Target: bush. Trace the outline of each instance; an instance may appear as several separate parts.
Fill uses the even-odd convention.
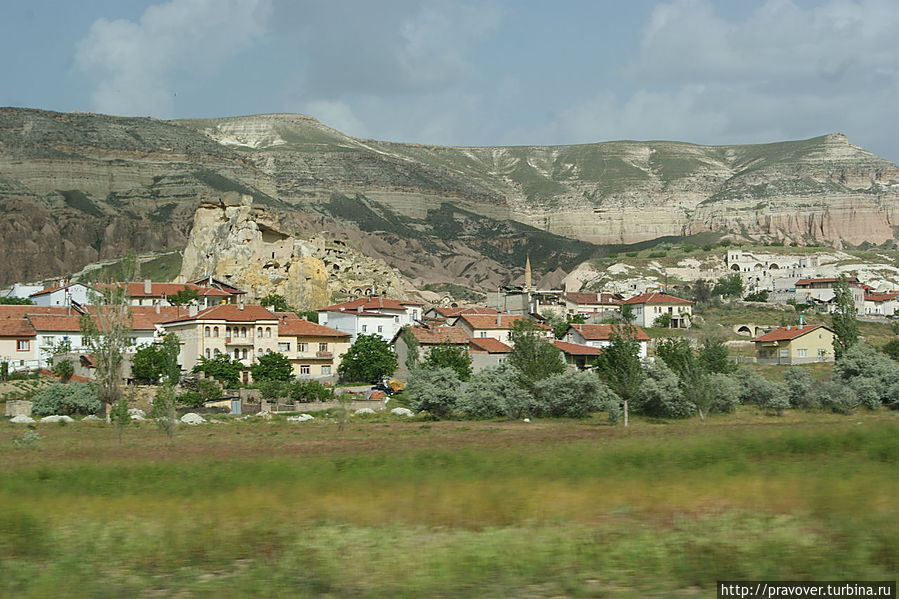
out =
[[[827,381],[818,384],[813,392],[815,400],[819,405],[836,413],[845,414],[852,414],[858,406],[858,398],[854,390],[850,387],[846,385],[831,381]]]
[[[280,380],[268,379],[258,380],[256,386],[260,392],[261,397],[268,400],[275,399],[287,396],[289,388],[289,383],[286,384]]]
[[[896,391],[899,386],[899,364],[889,357],[864,344],[858,343],[846,350],[834,366],[833,376],[834,380],[848,385],[853,388],[859,401],[868,408],[875,409],[883,403],[893,403],[896,398]]]
[[[784,374],[784,384],[789,404],[793,407],[798,408],[810,408],[819,406],[812,393],[813,381],[812,377],[804,369],[796,367],[789,367]]]
[[[500,366],[483,370],[472,377],[466,386],[457,404],[458,409],[470,417],[478,419],[491,418],[499,416],[516,419],[536,412],[536,403],[532,395],[518,384],[520,376],[514,369],[504,366]]]
[[[671,323],[671,315],[667,313],[664,313],[655,318],[652,325],[653,327],[664,328],[669,328]]]
[[[317,381],[305,379],[300,379],[292,382],[286,387],[287,396],[296,401],[308,402],[327,401],[335,397],[333,389],[325,386]]]
[[[100,407],[100,403],[93,385],[88,383],[78,383],[64,384],[56,383],[45,388],[35,394],[32,399],[33,403],[32,412],[34,416],[59,415],[85,415],[92,414],[98,411]]]
[[[461,394],[461,382],[457,373],[451,368],[446,367],[437,369],[416,369],[411,374],[406,388],[406,392],[410,400],[410,407],[414,412],[427,411],[435,418],[445,418],[451,415],[456,408],[458,400]]]
[[[739,381],[733,376],[720,373],[714,373],[709,375],[709,381],[714,391],[714,397],[710,412],[717,413],[731,413],[735,411],[740,401],[739,399],[741,388]]]
[[[50,369],[52,373],[60,378],[60,380],[65,380],[71,377],[74,373],[74,367],[72,361],[69,359],[60,359]]]
[[[633,402],[634,410],[649,416],[664,418],[687,418],[696,412],[696,407],[692,402],[685,399],[681,390],[679,378],[662,360],[657,360],[646,369],[646,378],[643,383]]]
[[[222,389],[215,381],[207,379],[198,379],[196,385],[196,391],[200,394],[204,401],[219,398],[222,396]]]
[[[177,404],[192,407],[203,407],[205,402],[204,398],[198,391],[187,391],[177,396]]]
[[[251,366],[250,370],[254,381],[272,381],[287,382],[293,380],[292,367],[290,361],[282,353],[272,352],[258,356],[257,363]]]
[[[872,410],[878,409],[881,405],[881,397],[884,390],[880,389],[874,381],[870,379],[860,377],[850,381],[850,386],[855,393],[860,405]]]
[[[768,412],[773,412],[780,416],[784,408],[789,407],[789,400],[786,389],[782,386],[768,380],[752,370],[743,369],[738,371],[737,377],[741,384],[741,392],[740,397],[741,403],[754,405]]]
[[[592,412],[606,409],[609,404],[618,405],[619,399],[593,372],[577,372],[567,371],[539,381],[535,385],[535,392],[537,400],[537,406],[540,412],[549,416],[558,417],[585,418]]]

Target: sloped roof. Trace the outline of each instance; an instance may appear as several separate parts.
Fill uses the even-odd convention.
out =
[[[569,300],[578,304],[614,305],[620,305],[624,301],[614,295],[616,294],[608,293],[578,292],[567,292],[564,297]]]
[[[32,314],[27,317],[33,329],[38,332],[42,331],[63,332],[81,332],[79,316],[75,315],[72,316],[58,315]]]
[[[864,299],[867,301],[873,301],[878,302],[889,301],[895,299],[899,295],[899,291],[891,291],[889,292],[869,292],[865,293]]]
[[[820,328],[826,329],[832,332],[830,328],[820,324],[815,325],[810,325],[783,327],[774,330],[753,339],[752,342],[765,342],[791,340],[806,334]]]
[[[188,314],[188,309],[183,307],[165,306],[158,306],[159,313],[156,312],[156,306],[129,306],[132,317],[132,328],[136,330],[154,330],[156,325],[165,321],[177,318],[186,317]]]
[[[82,283],[74,282],[76,283],[68,283],[61,285],[57,284],[46,288],[42,290],[33,293],[28,297],[33,297],[53,292],[61,289],[65,289],[69,287],[75,286],[79,286],[87,287]]]
[[[464,314],[496,314],[497,310],[489,307],[475,306],[470,306],[468,307],[438,307],[434,309],[436,313],[446,318],[458,316]]]
[[[26,337],[32,337],[36,336],[36,332],[27,319],[23,317],[17,318],[6,318],[0,319],[0,337],[15,337],[19,338]]]
[[[500,314],[500,321],[498,324],[496,315],[482,314],[461,314],[458,319],[464,321],[473,329],[511,329],[516,321],[525,320],[525,317],[520,315]],[[541,323],[531,321],[536,328],[551,330],[551,327]]]
[[[463,329],[457,327],[443,326],[432,327],[428,328],[415,326],[408,329],[421,344],[432,345],[441,344],[464,345],[468,344],[469,337]]]
[[[405,311],[407,307],[401,301],[382,297],[383,296],[374,296],[361,298],[321,308],[319,311],[358,311],[360,307],[364,311],[372,311],[382,309]]]
[[[589,346],[557,340],[555,340],[551,343],[566,354],[575,355],[598,355],[601,353],[601,349]]]
[[[608,340],[614,331],[620,334],[624,331],[624,325],[600,324],[572,324],[568,327],[575,330],[586,340]],[[640,341],[648,341],[649,337],[641,327],[637,326],[632,326],[635,330],[635,338]]]
[[[201,297],[230,297],[232,294],[217,288],[211,287],[204,287],[193,284],[165,283],[150,283],[150,292],[146,293],[145,283],[141,282],[129,282],[127,288],[127,292],[128,296],[133,298],[146,297],[152,297],[173,296],[185,289],[193,289]],[[117,283],[115,285],[121,286],[125,283]],[[109,285],[98,285],[98,287],[104,287]]]
[[[196,285],[202,287],[215,287],[230,293],[233,295],[241,295],[247,293],[228,283],[212,277],[203,277],[188,282],[188,284]]]
[[[230,304],[222,304],[207,308],[198,312],[195,316],[182,316],[166,320],[164,324],[193,321],[206,320],[222,320],[230,322],[277,321],[277,316],[262,306],[254,305],[246,305],[242,310],[238,305]]]
[[[504,343],[493,338],[486,337],[484,338],[469,338],[468,341],[470,350],[477,352],[479,351],[493,354],[496,353],[507,353],[511,352],[512,348]]]
[[[332,328],[305,320],[293,313],[287,312],[280,312],[275,314],[279,320],[279,325],[278,332],[279,336],[318,336],[341,337],[350,337],[349,334]]]
[[[838,282],[839,278],[828,277],[830,278],[804,278],[796,281],[795,286],[802,286],[817,283],[833,283]],[[846,277],[846,281],[849,285],[854,286],[859,282],[856,277]]]
[[[678,304],[689,305],[693,303],[692,301],[672,296],[664,293],[653,292],[651,293],[645,293],[629,298],[622,303],[627,304]]]

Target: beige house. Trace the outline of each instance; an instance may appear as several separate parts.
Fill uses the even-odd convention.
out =
[[[405,327],[396,333],[391,344],[397,357],[398,365],[396,375],[402,377],[409,374],[406,363],[411,352],[416,350],[419,362],[424,360],[429,350],[434,347],[442,345],[447,345],[461,348],[466,351],[468,347],[469,337],[465,331],[458,327],[442,325],[431,326],[413,326]],[[404,330],[409,332],[414,338],[417,345],[413,351],[403,333]]]
[[[798,364],[816,362],[832,362],[834,358],[833,342],[834,334],[830,328],[824,325],[803,325],[782,327],[753,339],[756,349],[756,357],[759,362],[779,364]]]
[[[461,314],[454,325],[463,329],[469,337],[478,338],[492,338],[507,344],[511,341],[511,332],[515,322],[527,319],[523,316],[498,313],[494,315],[472,314]],[[535,326],[542,331],[547,338],[552,338],[552,328],[546,325],[532,321]]]
[[[635,318],[634,324],[644,327],[653,327],[658,320],[666,315],[670,320],[669,327],[674,328],[689,328],[692,314],[692,301],[656,292],[637,295],[624,301],[622,305],[629,305],[633,307]]]
[[[291,363],[294,375],[301,378],[326,378],[335,376],[342,357],[350,347],[350,334],[305,320],[293,313],[275,313],[278,321],[277,351],[287,357]]]
[[[586,315],[594,313],[613,312],[619,312],[624,299],[621,295],[614,293],[580,292],[565,292],[563,298],[568,314],[581,314]]]

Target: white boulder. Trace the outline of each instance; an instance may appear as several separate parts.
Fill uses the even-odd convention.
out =
[[[69,423],[74,422],[74,419],[66,415],[51,415],[40,418],[40,422],[54,423],[58,422],[62,422]]]
[[[194,413],[186,413],[181,417],[180,421],[185,424],[192,425],[197,425],[205,423],[206,421],[203,417],[198,414]]]
[[[132,408],[128,410],[130,418],[137,421],[142,421],[146,420],[146,414],[143,410],[136,408]]]
[[[354,414],[355,415],[368,414],[372,414],[376,413],[370,408],[362,408],[355,411]]]
[[[82,422],[85,421],[101,421],[102,419],[97,416],[92,414],[82,418]]]
[[[410,410],[406,408],[402,407],[392,408],[391,413],[396,415],[410,417],[414,416],[414,413]]]
[[[20,414],[10,419],[10,422],[15,423],[27,424],[34,423],[34,419],[29,416],[24,415]]]
[[[255,416],[263,418],[265,420],[271,420],[272,416],[271,412],[267,411],[261,411]]]
[[[304,413],[299,415],[287,417],[287,421],[296,422],[303,422],[315,419],[309,414]]]

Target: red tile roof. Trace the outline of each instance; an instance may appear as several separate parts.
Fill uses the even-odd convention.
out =
[[[496,339],[487,337],[488,338],[468,338],[470,351],[492,353],[509,353],[512,349],[511,347]]]
[[[440,344],[463,345],[467,345],[469,338],[466,332],[462,328],[446,326],[424,327],[415,326],[408,329],[421,344],[434,345]]]
[[[198,312],[195,316],[183,316],[163,321],[167,324],[170,323],[196,321],[203,320],[222,320],[230,322],[242,322],[269,321],[277,320],[277,316],[265,308],[257,305],[246,305],[242,310],[238,305],[230,304],[222,304],[207,308]]]
[[[586,340],[608,340],[613,332],[617,332],[620,334],[624,332],[624,325],[600,324],[572,324],[568,326],[575,330]],[[636,339],[642,341],[648,341],[649,337],[640,326],[634,326]]]
[[[318,336],[341,337],[350,337],[349,334],[332,328],[305,320],[293,313],[288,313],[281,312],[274,314],[279,318],[278,336]]]
[[[332,305],[319,310],[322,311],[356,311],[361,307],[363,311],[370,311],[382,309],[405,311],[407,307],[401,301],[377,296],[372,297],[367,297]]]
[[[525,316],[505,314],[500,315],[500,321],[498,324],[496,315],[478,314],[461,314],[458,319],[465,322],[473,329],[511,329],[516,321],[525,319]],[[531,321],[536,328],[551,330],[551,327],[544,324]]]
[[[899,291],[891,291],[889,292],[871,292],[865,293],[864,300],[869,301],[880,302],[893,300],[899,295]]]
[[[496,314],[498,310],[488,307],[473,306],[469,307],[443,307],[435,308],[436,313],[446,318],[458,316],[464,314]]]
[[[565,294],[565,298],[577,304],[586,305],[620,305],[623,300],[610,293],[576,292],[569,292]]]
[[[598,355],[601,353],[601,349],[589,346],[557,340],[553,340],[553,345],[565,353],[572,355]]]
[[[14,337],[19,338],[32,337],[36,337],[36,332],[26,318],[4,318],[0,320],[0,337]]]
[[[664,293],[653,292],[651,293],[646,293],[635,296],[624,301],[625,304],[680,304],[689,305],[693,303],[692,301],[672,296]]]
[[[177,318],[186,317],[188,314],[188,309],[183,307],[165,306],[159,306],[159,313],[156,312],[156,306],[129,306],[132,316],[132,329],[139,330],[154,330],[156,325],[165,321]]]
[[[788,340],[794,339],[798,337],[820,328],[830,329],[824,325],[818,324],[816,325],[810,325],[783,327],[774,330],[753,339],[752,342],[766,342]]]
[[[247,293],[230,284],[211,277],[203,277],[192,281],[188,281],[188,284],[196,285],[202,287],[217,287],[234,295],[241,295]],[[210,279],[212,282],[210,285]]]
[[[816,283],[834,283],[838,281],[838,278],[806,278],[804,279],[800,279],[796,281],[795,286],[804,286]],[[856,277],[846,277],[847,283],[851,286],[856,286],[859,282]]]
[[[75,315],[72,316],[32,314],[27,317],[33,329],[38,332],[46,331],[61,332],[81,332],[79,316]]]

